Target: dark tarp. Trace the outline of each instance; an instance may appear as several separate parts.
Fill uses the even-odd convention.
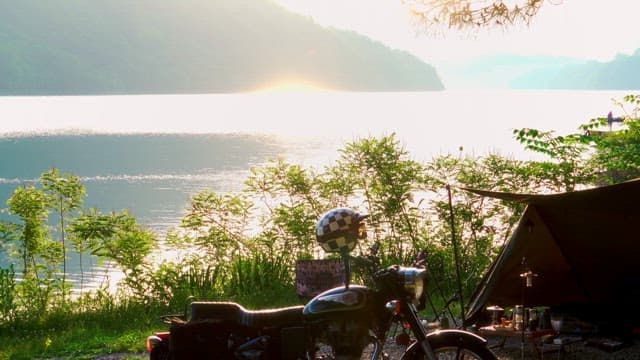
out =
[[[486,306],[496,305],[507,307],[522,303],[522,288],[523,257],[532,272],[539,275],[533,279],[533,287],[525,289],[525,306],[574,307],[586,309],[594,314],[599,313],[613,315],[631,326],[640,326],[640,178],[623,183],[581,191],[549,195],[533,195],[502,193],[465,189],[481,195],[511,201],[522,202],[528,204],[517,227],[487,272],[471,298],[466,316],[469,324],[486,315]]]

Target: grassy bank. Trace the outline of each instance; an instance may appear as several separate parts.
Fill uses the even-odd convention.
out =
[[[122,305],[85,311],[66,311],[58,310],[44,316],[39,320],[35,321],[23,320],[18,319],[8,324],[4,324],[0,329],[0,359],[18,359],[51,358],[57,357],[79,359],[89,359],[98,354],[117,352],[140,352],[144,350],[144,340],[149,333],[160,328],[161,324],[158,319],[163,310],[156,306],[145,306],[141,304],[128,303]]]
[[[101,354],[122,353],[142,353],[146,351],[145,344],[146,337],[154,332],[168,329],[168,326],[160,321],[160,316],[169,313],[181,313],[183,308],[172,308],[157,304],[144,304],[126,300],[116,303],[111,301],[89,304],[72,303],[64,309],[58,309],[41,316],[36,320],[20,319],[0,324],[0,360],[11,359],[49,359],[53,358],[74,359],[91,359]],[[263,308],[293,305],[301,303],[292,287],[269,292],[242,295],[229,299],[215,299],[236,301],[248,308]]]

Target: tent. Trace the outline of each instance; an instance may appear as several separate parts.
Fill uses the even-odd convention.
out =
[[[548,195],[536,195],[503,193],[466,189],[480,195],[511,201],[526,203],[526,208],[516,228],[489,269],[471,297],[466,315],[468,324],[486,316],[486,307],[493,305],[509,307],[522,303],[524,297],[525,306],[548,306],[552,308],[566,308],[581,309],[597,323],[607,317],[627,326],[637,327],[640,323],[640,178],[627,182],[580,191]],[[532,288],[523,286],[523,278],[519,275],[530,269],[535,275]]]

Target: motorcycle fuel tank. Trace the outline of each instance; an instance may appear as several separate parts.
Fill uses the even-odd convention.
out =
[[[331,313],[349,312],[364,309],[368,303],[371,290],[364,286],[352,285],[348,288],[342,287],[334,288],[321,293],[307,303],[303,310],[303,315],[315,315]]]

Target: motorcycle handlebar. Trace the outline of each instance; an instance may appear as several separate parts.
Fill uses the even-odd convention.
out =
[[[372,279],[377,277],[381,272],[386,272],[390,268],[383,268],[381,260],[378,254],[380,246],[380,242],[375,242],[370,248],[369,254],[365,255],[355,256],[348,255],[348,258],[353,267],[363,272],[368,277]],[[426,268],[428,252],[427,250],[420,250],[417,254],[415,259],[410,266],[418,268]]]

